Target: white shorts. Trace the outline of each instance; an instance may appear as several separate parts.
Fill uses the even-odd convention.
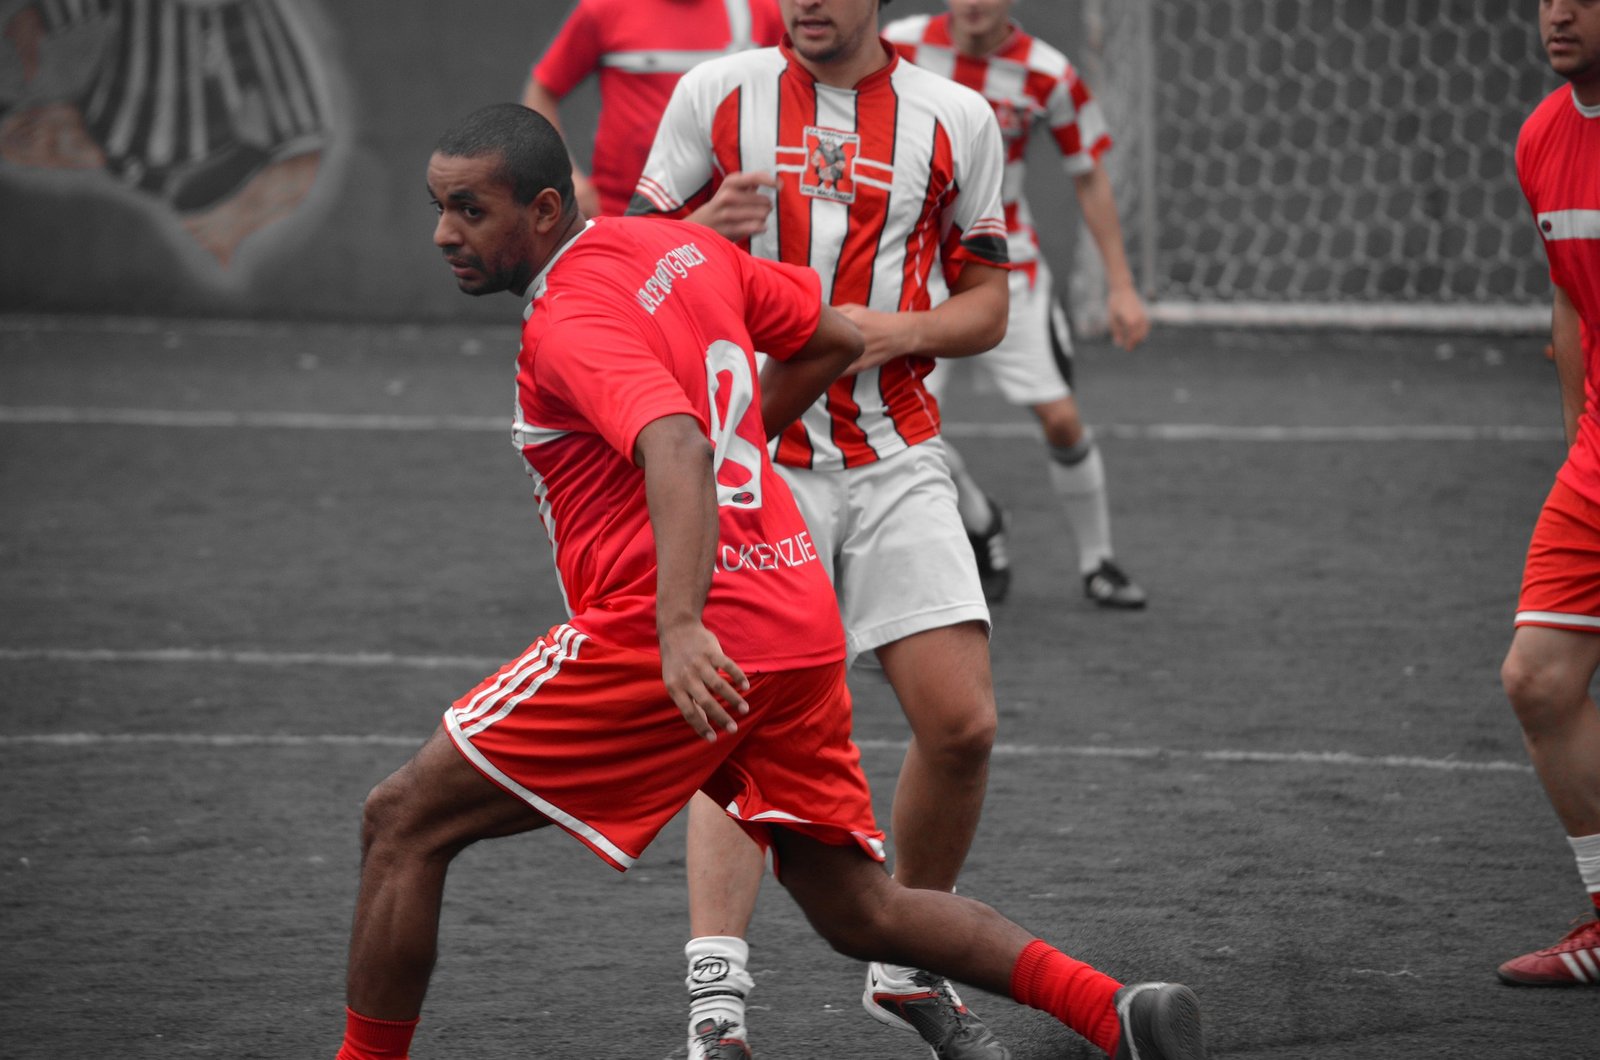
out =
[[[1065,314],[1054,294],[1051,273],[1041,258],[1032,278],[1025,269],[1013,269],[1009,274],[1009,310],[1007,332],[1001,343],[987,352],[970,358],[937,360],[935,369],[924,381],[936,397],[941,397],[951,375],[971,364],[972,370],[988,375],[1008,404],[1030,407],[1063,399],[1071,395],[1071,338]]]
[[[822,471],[777,466],[789,484],[837,593],[850,659],[918,632],[977,620],[988,627],[990,619],[978,575],[974,555],[956,507],[956,490],[948,472],[943,441],[936,436],[876,462],[851,469]]]

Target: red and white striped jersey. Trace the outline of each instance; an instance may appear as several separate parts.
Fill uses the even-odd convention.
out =
[[[762,170],[779,178],[776,205],[766,230],[748,242],[754,256],[813,267],[831,304],[861,304],[880,311],[927,310],[948,297],[945,269],[954,275],[963,260],[1006,266],[1006,234],[1000,197],[1003,162],[1000,135],[992,112],[975,92],[897,59],[887,44],[888,64],[847,90],[818,84],[784,46],[732,55],[697,66],[680,80],[664,115],[629,212],[686,216],[709,199],[727,173]],[[934,363],[926,357],[905,357],[840,380],[779,439],[774,458],[790,466],[829,470],[866,465],[938,434],[938,406],[921,382]]]
[[[951,37],[949,13],[934,16],[918,15],[891,22],[882,32],[906,60],[978,91],[993,107],[1005,145],[1003,197],[1012,263],[1024,265],[1038,260],[1038,241],[1024,192],[1026,146],[1032,131],[1043,123],[1062,154],[1065,171],[1072,177],[1088,172],[1113,143],[1102,111],[1068,59],[1061,52],[1012,24],[1010,36],[989,55],[978,59],[958,52]]]

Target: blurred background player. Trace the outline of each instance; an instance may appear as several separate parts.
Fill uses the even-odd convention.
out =
[[[1009,18],[1014,0],[948,0],[948,14],[911,16],[889,24],[883,33],[907,59],[980,92],[994,109],[1005,144],[1004,205],[1011,263],[1009,326],[1004,340],[975,363],[989,373],[1007,402],[1031,408],[1044,430],[1051,484],[1061,500],[1078,550],[1078,566],[1086,597],[1105,608],[1143,608],[1147,596],[1114,559],[1103,461],[1090,430],[1083,424],[1073,393],[1072,348],[1066,317],[1055,296],[1024,194],[1026,147],[1034,128],[1048,128],[1072,180],[1085,225],[1104,263],[1108,287],[1108,317],[1112,341],[1130,350],[1148,335],[1149,320],[1128,264],[1110,179],[1100,159],[1112,144],[1102,113],[1069,61],[1057,50],[1026,33]],[[1004,509],[983,491],[955,449],[947,444],[962,514],[991,602],[1004,599],[1011,580]],[[942,394],[949,369],[931,375],[929,388]]]
[[[999,340],[1006,316],[1006,236],[1001,200],[1003,153],[993,114],[978,94],[899,60],[878,35],[878,0],[782,0],[786,44],[701,64],[681,80],[666,110],[630,212],[687,216],[747,245],[754,256],[809,266],[822,278],[826,298],[862,328],[868,348],[862,360],[776,442],[775,462],[793,490],[838,594],[851,655],[875,652],[911,726],[912,739],[898,780],[892,813],[896,881],[915,888],[953,890],[979,821],[997,720],[987,644],[989,614],[945,459],[936,408],[921,383],[937,357],[969,357]],[[690,807],[690,1057],[744,1058],[747,932],[764,870],[760,851],[707,799]],[[913,967],[872,964],[862,1004],[880,1022],[920,1034],[941,1060],[1002,1060],[1009,1055],[944,978]],[[695,1029],[707,1020],[731,1025],[713,1053],[698,1044]]]
[[[1600,412],[1594,403],[1600,383],[1600,0],[1539,0],[1539,30],[1552,68],[1570,82],[1547,97],[1524,124],[1515,150],[1518,176],[1544,242],[1554,286],[1552,345],[1559,380],[1568,453],[1538,519],[1527,556],[1512,642],[1501,671],[1534,768],[1567,834],[1596,916],[1577,926],[1554,945],[1504,962],[1497,972],[1506,983],[1540,986],[1600,985],[1600,714],[1589,690],[1600,663]]]
[[[591,177],[574,163],[574,187],[585,216],[623,215],[631,198],[662,111],[679,77],[694,65],[714,56],[776,44],[783,31],[775,0],[578,0],[547,50],[531,70],[521,103],[543,115],[560,130],[559,102],[591,74],[598,72],[600,108],[593,146]]]

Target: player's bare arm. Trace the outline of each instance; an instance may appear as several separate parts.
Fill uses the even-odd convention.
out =
[[[711,580],[718,534],[717,500],[712,468],[713,450],[699,423],[689,415],[672,415],[655,420],[638,433],[633,459],[644,471],[647,504],[657,552],[657,625],[664,684],[690,727],[705,740],[715,740],[718,732],[735,732],[738,726],[730,711],[742,715],[750,709],[739,694],[750,686],[741,669],[723,653],[716,637],[701,621]]]
[[[867,343],[863,354],[850,368],[858,372],[906,355],[953,358],[976,355],[992,348],[1004,338],[1007,324],[1009,297],[1007,269],[968,261],[952,284],[950,298],[931,310],[890,313],[872,310],[860,305],[845,305],[838,308],[860,329]]]
[[[1108,320],[1112,340],[1122,349],[1131,350],[1147,337],[1150,327],[1147,310],[1138,292],[1127,258],[1124,240],[1109,175],[1101,163],[1097,162],[1092,169],[1073,178],[1075,189],[1086,228],[1095,244],[1105,270],[1108,292]]]
[[[565,134],[560,121],[559,100],[535,78],[529,77],[520,103],[544,116],[566,140]],[[586,218],[600,216],[599,194],[574,157],[572,163],[572,177],[575,197],[581,210]]]
[[[1579,314],[1566,292],[1556,286],[1552,312],[1552,349],[1561,393],[1565,436],[1569,448],[1576,439],[1578,426],[1585,405],[1585,372]]]
[[[688,220],[707,226],[732,241],[739,242],[765,230],[772,207],[778,180],[770,174],[759,171],[742,171],[728,175],[708,202],[689,215]]]
[[[760,380],[763,424],[768,435],[773,437],[792,423],[826,391],[833,381],[846,372],[865,349],[865,340],[859,329],[840,311],[823,305],[817,329],[805,345],[785,362],[770,357],[762,370]]]

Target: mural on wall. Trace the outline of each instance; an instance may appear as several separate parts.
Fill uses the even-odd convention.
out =
[[[0,166],[47,172],[94,171],[151,203],[171,221],[174,238],[193,240],[214,259],[213,271],[228,272],[247,238],[302,210],[320,171],[326,170],[338,127],[331,90],[332,64],[320,49],[312,0],[0,0]]]

